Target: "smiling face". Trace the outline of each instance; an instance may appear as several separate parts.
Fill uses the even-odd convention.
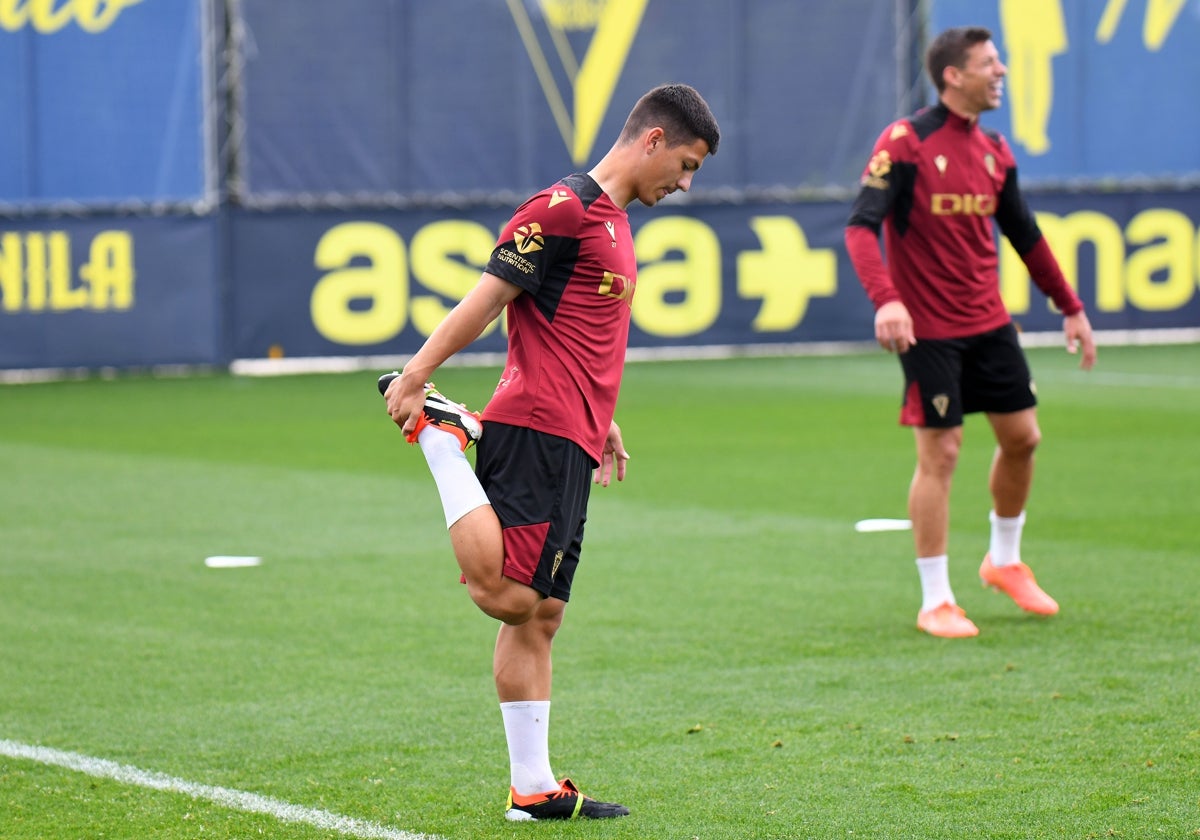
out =
[[[1001,62],[997,48],[991,39],[971,45],[966,52],[966,59],[962,67],[948,66],[944,72],[945,88],[941,98],[951,110],[969,117],[974,117],[985,111],[1000,107],[1003,95],[1003,81],[1008,68]]]
[[[702,139],[696,139],[692,142],[668,147],[661,129],[656,128],[647,133],[643,141],[643,155],[636,182],[636,197],[644,205],[651,206],[677,190],[689,191],[693,178],[709,152],[708,143]]]

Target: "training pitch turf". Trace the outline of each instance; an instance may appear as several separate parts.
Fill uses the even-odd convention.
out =
[[[969,418],[952,504],[951,583],[982,634],[974,640],[935,640],[914,629],[919,594],[909,532],[856,533],[858,519],[903,517],[913,458],[910,433],[895,425],[901,387],[895,360],[880,355],[630,364],[618,414],[632,458],[624,485],[595,489],[575,596],[556,645],[551,747],[555,770],[597,797],[629,805],[631,817],[596,823],[514,826],[502,820],[508,765],[489,667],[496,625],[471,606],[448,549],[440,508],[421,456],[388,421],[374,383],[378,373],[250,379],[222,375],[175,379],[136,377],[0,387],[0,838],[515,838],[1017,838],[1184,837],[1200,833],[1200,657],[1196,588],[1200,444],[1200,346],[1102,348],[1097,370],[1085,375],[1062,349],[1031,349],[1043,435],[1022,555],[1063,609],[1055,619],[1029,618],[975,576],[986,545],[991,436],[983,418]],[[445,394],[477,407],[489,396],[497,370],[451,368],[437,379]],[[258,566],[207,568],[209,556],[261,557]]]

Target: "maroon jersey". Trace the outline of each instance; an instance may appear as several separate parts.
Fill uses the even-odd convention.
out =
[[[483,413],[483,419],[533,429],[573,440],[599,463],[615,411],[625,356],[637,267],[627,213],[612,202],[591,177],[577,173],[527,199],[505,226],[485,271],[520,287],[524,291],[507,306],[508,354],[503,376]]]
[[[1035,282],[1067,315],[1082,310],[1082,305],[1066,282],[1018,188],[1015,161],[1003,137],[957,115],[941,104],[890,124],[877,140],[847,226],[847,248],[864,287],[876,308],[898,298],[911,313],[916,338],[958,338],[981,333],[1006,325],[1011,320],[1000,297],[997,244],[993,218],[1030,269]],[[882,226],[887,257],[887,270],[879,259],[877,238]]]

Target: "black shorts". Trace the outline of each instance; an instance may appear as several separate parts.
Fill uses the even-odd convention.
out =
[[[998,329],[966,338],[937,340],[923,339],[899,357],[905,377],[905,390],[900,419],[902,425],[937,428],[950,428],[962,425],[964,415],[977,412],[1000,413],[1016,412],[1036,406],[1036,390],[1014,326],[1009,324]]]
[[[568,601],[574,574],[578,564],[591,485],[593,461],[579,445],[564,438],[526,428],[488,421],[476,448],[476,473],[504,529],[504,576],[531,586],[544,596]]]

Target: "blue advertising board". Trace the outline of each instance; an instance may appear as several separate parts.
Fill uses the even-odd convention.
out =
[[[0,225],[0,368],[204,365],[242,359],[411,354],[480,276],[508,210],[477,209],[468,211],[230,211],[230,216],[13,220]],[[630,341],[632,348],[682,348],[720,345],[747,348],[871,340],[873,312],[845,254],[841,234],[850,207],[844,203],[672,206],[670,200],[654,210],[630,208],[640,261]],[[1099,330],[1195,328],[1200,315],[1200,193],[1131,191],[1089,195],[1061,194],[1034,196],[1040,224]],[[1032,284],[1019,260],[1005,244],[1001,261],[1001,290],[1007,306],[1025,332],[1058,332],[1062,321]],[[482,353],[504,349],[503,325],[495,325],[471,349]]]
[[[462,212],[237,212],[231,225],[232,311],[231,351],[238,358],[412,354],[478,278],[508,212],[479,210]],[[639,264],[630,341],[633,348],[871,341],[874,313],[845,254],[842,231],[850,208],[843,202],[714,206],[630,208]],[[1096,195],[1038,195],[1034,202],[1044,232],[1099,330],[1193,327],[1200,323],[1200,194],[1127,192]],[[1062,320],[1032,284],[1022,263],[1004,242],[1001,263],[1001,291],[1010,312],[1025,332],[1059,332]],[[496,352],[504,348],[502,329],[496,325],[471,347],[474,352]]]
[[[631,207],[640,265],[630,341],[635,349],[772,346],[871,340],[873,313],[845,255],[841,231],[870,146],[895,113],[915,26],[896,11],[923,5],[862,0],[807,4],[774,0],[438,0],[341,0],[336,4],[198,0],[0,0],[0,368],[217,364],[238,359],[410,354],[476,280],[513,205],[569,172],[585,170],[608,150],[636,97],[655,84],[685,80],[703,91],[723,127],[722,143],[689,196],[675,196],[653,211]],[[1048,238],[1099,330],[1194,328],[1200,324],[1200,192],[1169,189],[1170,181],[1200,178],[1200,114],[1179,93],[1200,76],[1200,3],[1195,0],[933,0],[929,28],[971,23],[991,28],[1009,68],[1006,105],[983,120],[1009,136]],[[1004,300],[1026,332],[1056,332],[1061,325],[1010,250],[1003,250],[1001,279]],[[218,120],[211,89],[216,66],[229,90],[225,120]],[[496,325],[473,349],[503,350],[503,325]],[[218,172],[214,122],[229,126]],[[214,35],[227,8],[229,43]]]
[[[204,68],[212,66],[205,37],[210,0],[59,0],[55,2],[0,3],[0,206],[34,207],[195,202],[209,199],[215,190],[211,140],[205,118],[209,83]]]
[[[989,28],[1008,70],[1003,106],[982,121],[1004,133],[1015,151],[1023,180],[1027,183],[1152,179],[1158,181],[1188,177],[1194,184],[1200,177],[1200,110],[1191,103],[1200,80],[1200,3],[1183,0],[952,0],[933,0],[931,26],[933,34],[951,26],[977,25]]]
[[[759,0],[610,0],[599,2],[341,0],[336,4],[291,4],[282,16],[278,0],[243,0],[238,5],[241,100],[245,126],[237,183],[239,200],[252,205],[311,204],[335,194],[395,203],[454,195],[460,199],[530,192],[568,172],[585,169],[609,149],[639,95],[658,84],[684,81],[702,91],[726,133],[699,190],[853,186],[876,134],[895,115],[897,30],[893,2],[853,0],[816,4]]]
[[[143,367],[168,364],[207,365],[218,363],[223,356],[217,237],[219,225],[215,217],[109,218],[0,221],[0,368]]]

